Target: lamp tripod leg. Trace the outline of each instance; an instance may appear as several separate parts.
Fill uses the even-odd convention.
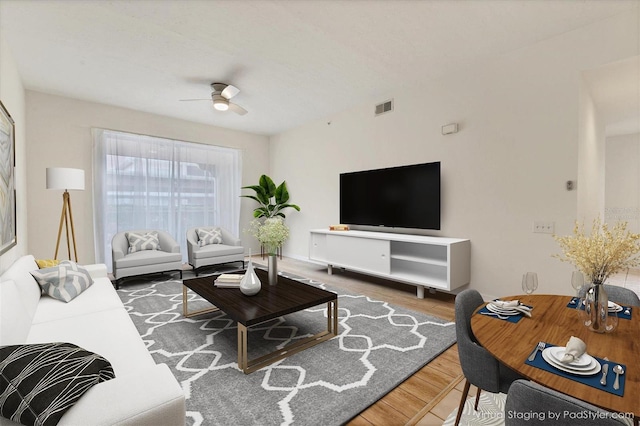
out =
[[[74,225],[72,211],[71,207],[70,196],[67,196],[67,200],[69,217],[70,226],[72,238],[74,254],[75,262],[78,262],[77,250]],[[69,254],[69,258],[71,258],[70,252]],[[69,244],[69,240],[68,238],[68,242]]]
[[[59,249],[60,241],[62,233],[63,225],[65,223],[66,215],[66,208],[65,197],[63,193],[63,204],[60,219],[59,228],[57,236],[56,248],[55,249],[54,259],[57,259]]]
[[[68,207],[68,199],[65,199],[65,210],[67,213],[65,216],[65,230],[67,245],[67,259],[71,259],[70,239],[69,232],[69,228]]]
[[[61,214],[54,258],[57,259],[63,226],[64,224],[67,243],[68,258],[71,259],[71,244],[73,244],[74,256],[76,263],[78,260],[76,244],[75,231],[70,200],[70,196],[67,190],[63,194],[63,205]],[[71,237],[70,239],[69,231],[71,231]]]

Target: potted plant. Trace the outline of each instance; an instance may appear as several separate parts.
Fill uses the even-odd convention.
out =
[[[292,208],[300,212],[300,207],[294,204],[288,203],[290,197],[284,180],[280,185],[276,186],[272,179],[268,176],[263,174],[260,178],[258,185],[254,185],[242,187],[242,189],[251,189],[255,191],[255,195],[241,195],[244,197],[252,199],[258,202],[259,206],[254,211],[254,217],[259,218],[263,217],[270,218],[278,216],[285,218],[285,214],[282,211],[287,208]]]
[[[241,195],[244,197],[252,199],[258,202],[259,206],[255,208],[253,214],[255,219],[251,223],[251,232],[260,242],[263,248],[267,251],[268,259],[269,283],[274,285],[277,281],[277,251],[287,239],[289,235],[289,229],[284,222],[285,215],[283,209],[292,208],[300,212],[300,207],[294,204],[288,203],[290,197],[284,180],[278,187],[269,176],[263,174],[260,178],[258,185],[254,185],[242,187],[242,189],[250,189],[254,191],[256,195]]]

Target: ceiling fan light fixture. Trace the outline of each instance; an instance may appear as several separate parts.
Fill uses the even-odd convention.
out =
[[[224,111],[228,110],[229,106],[225,103],[221,102],[214,102],[214,108],[220,111]]]
[[[220,95],[215,94],[217,95],[213,95],[213,104],[214,108],[220,111],[225,111],[229,109],[229,104],[227,99]]]

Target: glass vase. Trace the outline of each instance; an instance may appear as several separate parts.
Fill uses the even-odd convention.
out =
[[[602,283],[594,282],[587,290],[584,302],[584,325],[588,327],[589,330],[598,333],[604,333],[610,331],[607,324],[609,319],[608,312],[608,296]]]

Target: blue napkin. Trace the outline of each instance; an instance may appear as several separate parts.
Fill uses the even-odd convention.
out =
[[[621,319],[631,319],[632,315],[633,307],[622,306],[622,311],[618,312],[617,313],[618,318]],[[580,299],[576,297],[573,297],[569,303],[568,302],[567,307],[571,308],[584,310],[584,306],[580,305],[579,304]],[[627,308],[629,313],[630,314],[626,314]],[[610,315],[614,314],[611,312],[609,312],[609,316]],[[579,308],[577,307],[580,306]]]
[[[551,365],[544,360],[542,356],[542,351],[538,351],[534,360],[530,361],[526,360],[525,364],[530,365],[535,367],[584,384],[619,396],[623,396],[625,387],[626,365],[621,364],[625,370],[625,374],[620,375],[619,381],[620,387],[618,390],[613,389],[613,385],[615,378],[615,374],[613,371],[613,367],[619,363],[612,361],[605,361],[602,359],[594,357],[601,365],[608,362],[609,366],[607,377],[607,385],[605,386],[600,384],[600,380],[602,376],[602,370],[597,374],[589,376],[585,376],[572,374],[559,369]],[[556,346],[547,343],[546,348]]]

